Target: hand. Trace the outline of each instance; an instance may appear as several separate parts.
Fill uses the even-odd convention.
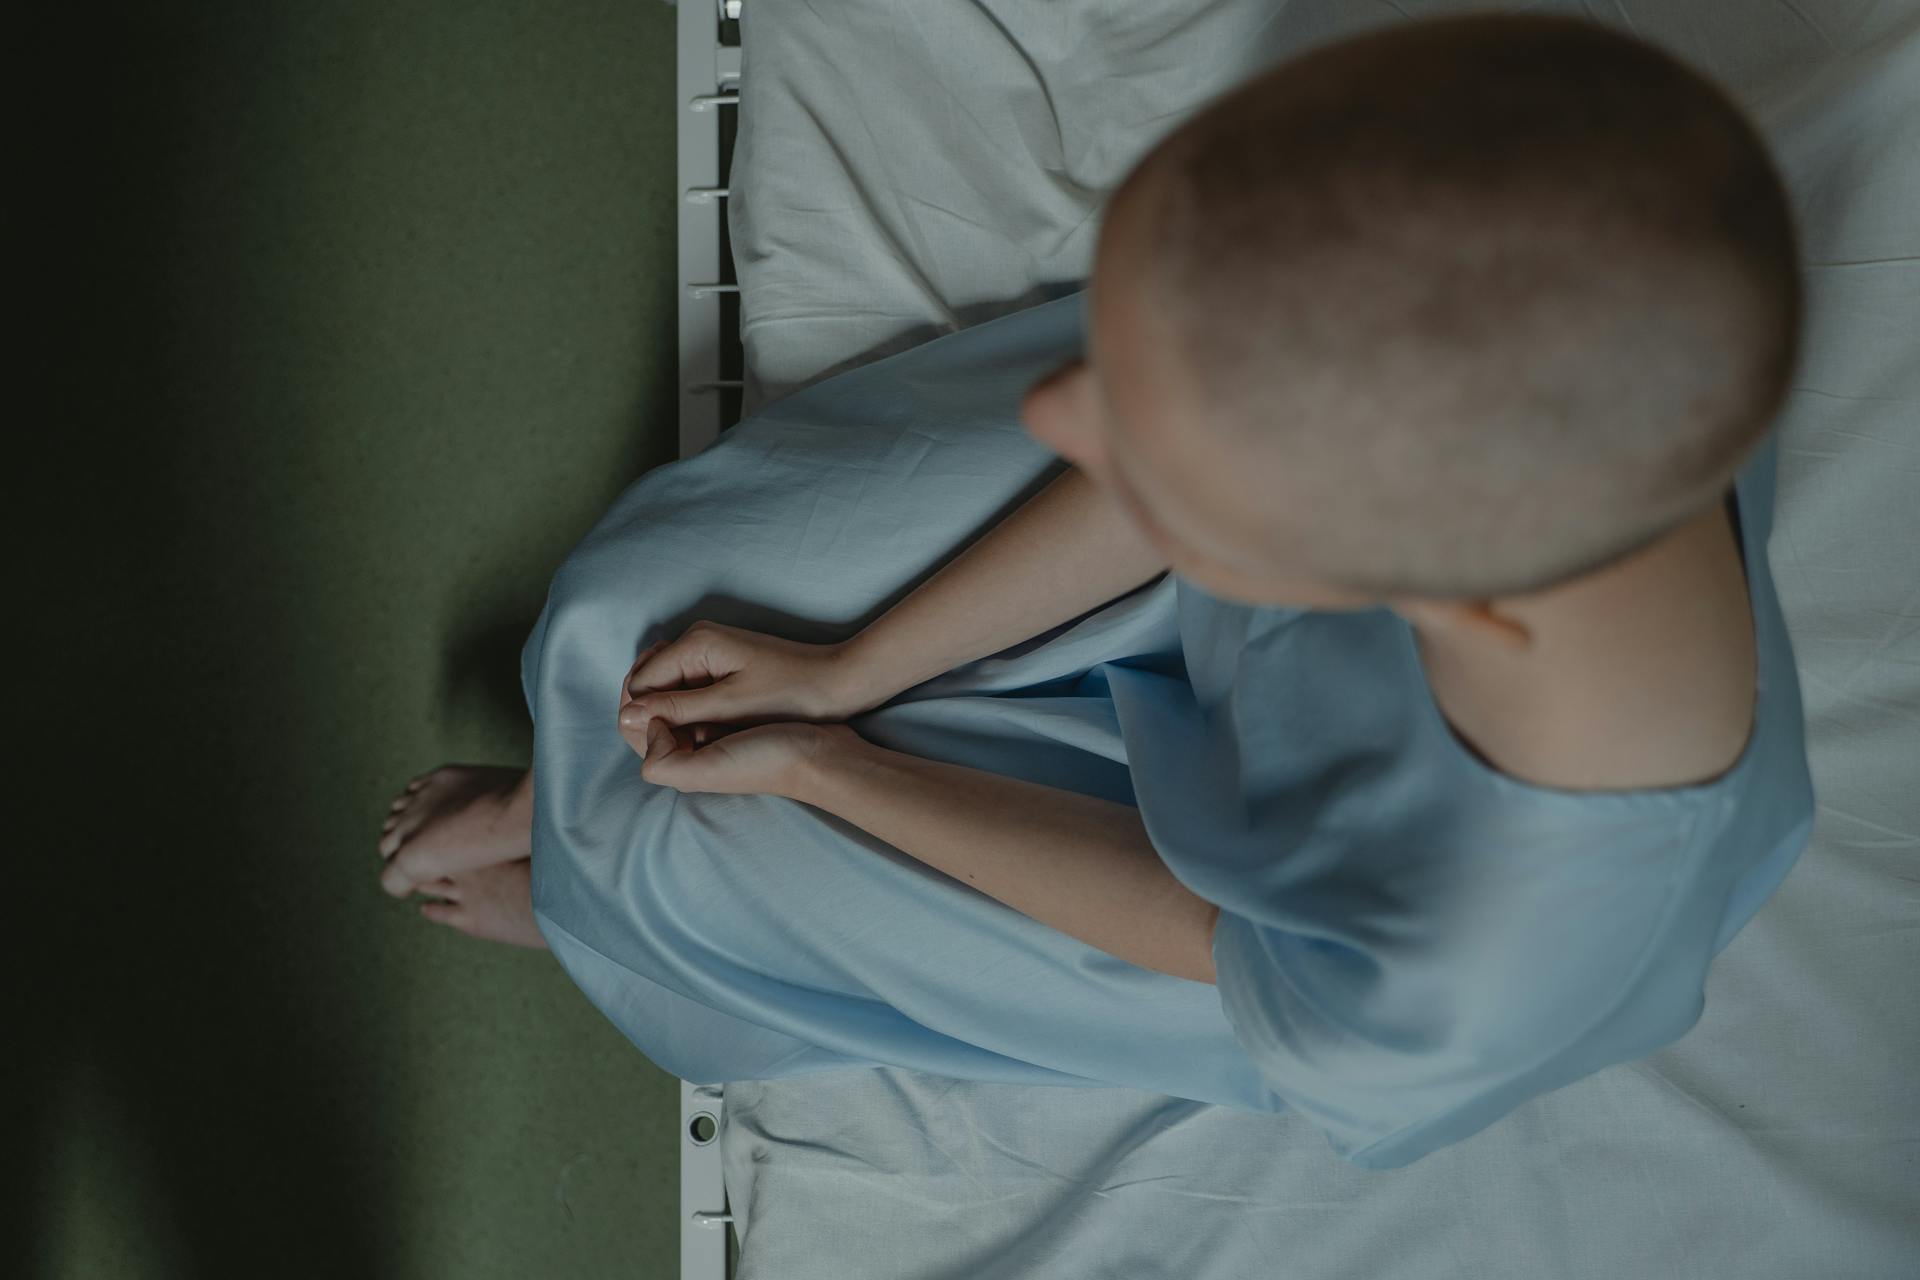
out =
[[[623,728],[623,735],[643,754],[642,777],[685,793],[772,794],[796,798],[806,766],[823,753],[850,748],[863,740],[848,726],[784,722],[739,729],[716,727],[704,746],[695,745],[692,730],[676,728],[657,716],[646,721],[644,743],[635,743],[635,734]]]
[[[637,733],[636,750],[645,755],[646,720],[657,716],[678,727],[727,724],[742,727],[785,721],[837,722],[881,704],[892,692],[864,686],[844,644],[806,644],[706,621],[694,622],[676,641],[654,645],[640,655],[622,683],[620,725]],[[696,734],[695,746],[711,735]]]

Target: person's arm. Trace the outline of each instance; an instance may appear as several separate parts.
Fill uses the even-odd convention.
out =
[[[781,794],[834,814],[914,857],[1043,923],[1131,964],[1198,982],[1215,983],[1211,941],[1220,908],[1192,893],[1173,876],[1152,845],[1136,808],[1102,799],[882,748],[849,733],[831,738],[832,746],[804,757],[783,780]]]
[[[1072,466],[848,642],[846,666],[867,689],[883,688],[890,695],[978,658],[996,653],[1134,590],[1165,572],[1169,565],[1126,516],[1078,467]]]

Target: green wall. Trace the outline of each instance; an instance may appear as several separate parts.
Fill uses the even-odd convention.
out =
[[[55,165],[29,210],[50,225],[19,238],[27,269],[56,277],[31,369],[53,392],[13,433],[25,500],[13,625],[37,654],[10,698],[30,753],[11,900],[26,922],[18,1049],[33,1077],[7,1104],[29,1173],[22,1274],[62,1277],[647,1277],[676,1275],[676,1089],[590,1006],[548,955],[468,940],[378,892],[376,838],[390,798],[409,776],[444,761],[526,763],[532,735],[518,685],[517,653],[559,560],[630,480],[674,456],[673,10],[659,1],[206,3],[76,12],[29,57],[56,70],[28,125]]]

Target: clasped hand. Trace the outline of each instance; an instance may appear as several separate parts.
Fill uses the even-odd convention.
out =
[[[694,622],[676,641],[655,643],[640,654],[622,682],[618,718],[619,732],[641,759],[644,779],[685,792],[794,795],[806,766],[826,753],[861,741],[842,720],[885,701],[861,692],[851,674],[845,646],[804,644],[710,622]]]

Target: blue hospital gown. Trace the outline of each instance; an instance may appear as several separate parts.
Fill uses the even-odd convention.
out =
[[[914,687],[850,723],[878,745],[1138,806],[1154,845],[1180,882],[1222,908],[1213,941],[1217,986],[1139,968],[1037,922],[825,812],[782,797],[685,794],[646,782],[614,723],[621,679],[640,648],[704,618],[815,643],[851,636],[1043,486],[1064,465],[1019,425],[1021,392],[1081,348],[1083,293],[951,334],[815,384],[742,421],[702,454],[651,471],[629,486],[562,565],[522,654],[523,685],[535,723],[534,908],[543,936],[584,994],[658,1067],[695,1082],[765,1079],[886,1064],[961,1079],[1060,1086],[1123,1086],[1265,1113],[1295,1106],[1355,1165],[1392,1168],[1471,1135],[1533,1096],[1675,1041],[1700,1017],[1707,965],[1782,880],[1807,839],[1813,813],[1795,668],[1764,556],[1773,498],[1773,446],[1758,451],[1736,484],[1760,659],[1757,728],[1735,769],[1707,786],[1584,795],[1531,786],[1491,771],[1455,739],[1429,695],[1409,626],[1391,611],[1305,612],[1224,601],[1171,574],[1043,634]]]

